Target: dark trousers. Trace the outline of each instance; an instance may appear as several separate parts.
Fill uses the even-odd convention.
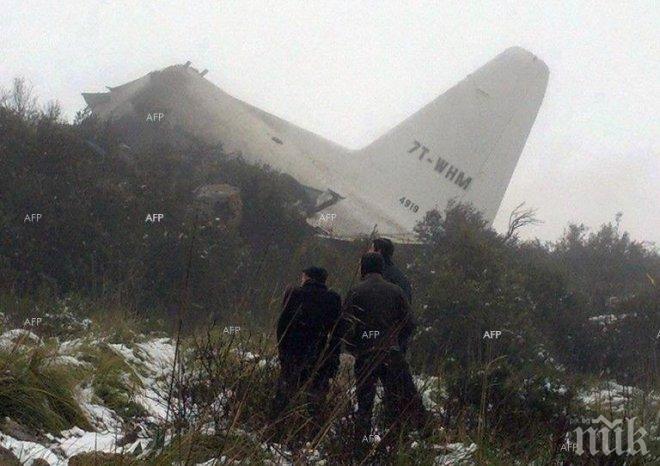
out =
[[[356,392],[358,407],[356,415],[356,441],[361,442],[365,435],[369,435],[371,431],[371,419],[374,402],[377,381],[380,380],[383,386],[384,396],[383,403],[386,423],[392,432],[397,432],[402,426],[411,426],[415,428],[421,428],[426,424],[428,416],[414,382],[403,353],[399,350],[376,351],[358,355],[355,362]]]
[[[315,367],[314,361],[280,359],[281,370],[276,387],[276,392],[271,409],[271,418],[276,420],[283,412],[296,398],[307,405],[310,415],[317,420],[320,416],[320,412],[329,390],[329,379],[333,376],[326,370],[320,370]]]

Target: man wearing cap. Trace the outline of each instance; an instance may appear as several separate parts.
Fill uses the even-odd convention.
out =
[[[295,396],[301,395],[304,402],[309,404],[309,411],[316,418],[329,390],[329,381],[336,373],[338,368],[341,340],[339,321],[341,310],[341,297],[325,285],[328,274],[324,268],[312,266],[302,271],[300,286],[288,288],[284,296],[282,310],[277,326],[277,335],[279,358],[281,369],[271,413],[273,418],[278,417]]]
[[[383,384],[385,415],[394,433],[402,427],[425,428],[428,416],[414,382],[405,358],[405,352],[415,327],[406,294],[399,286],[389,282],[383,277],[384,259],[380,253],[370,252],[361,257],[361,281],[349,291],[344,306],[343,319],[347,322],[345,336],[346,349],[355,356],[354,370],[356,385],[357,409],[356,416],[356,439],[359,443],[371,430],[371,419],[376,391],[376,385],[379,380]]]

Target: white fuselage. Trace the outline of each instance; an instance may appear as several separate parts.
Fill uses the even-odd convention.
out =
[[[530,53],[518,48],[507,50],[362,150],[352,151],[230,96],[188,66],[173,66],[118,87],[105,94],[84,94],[93,112],[102,118],[116,118],[125,115],[141,118],[149,111],[140,102],[157,102],[158,107],[166,110],[166,122],[212,144],[222,143],[226,153],[238,153],[249,163],[266,166],[290,175],[303,185],[324,194],[319,199],[335,198],[333,203],[321,203],[322,209],[310,215],[307,221],[325,234],[345,238],[369,234],[375,229],[381,234],[402,241],[413,240],[415,226],[429,209],[443,210],[451,199],[471,203],[491,222],[494,218],[542,101],[548,78],[547,66]]]

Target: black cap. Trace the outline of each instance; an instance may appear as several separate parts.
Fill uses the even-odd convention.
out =
[[[327,270],[321,267],[312,266],[303,270],[302,272],[311,279],[317,282],[321,283],[325,283],[328,276]]]
[[[369,273],[377,273],[382,274],[384,266],[384,261],[383,257],[380,253],[374,252],[370,252],[363,255],[361,259],[361,273],[363,276]]]
[[[387,263],[391,260],[394,250],[394,246],[391,240],[386,238],[377,238],[373,240],[373,246],[375,251],[381,253],[381,254]]]

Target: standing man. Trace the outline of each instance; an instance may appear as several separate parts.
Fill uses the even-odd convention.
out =
[[[341,298],[337,293],[328,289],[325,283],[328,275],[325,269],[318,267],[310,267],[302,271],[300,287],[288,287],[284,297],[282,310],[277,326],[277,335],[279,358],[281,370],[272,407],[272,418],[280,415],[292,398],[301,393],[305,402],[309,403],[310,414],[316,417],[329,389],[329,379],[334,376],[339,366],[340,341],[339,320],[341,309]]]
[[[386,238],[377,238],[373,240],[371,251],[380,253],[384,260],[383,277],[388,281],[400,287],[404,292],[410,305],[412,302],[412,288],[410,282],[404,273],[393,263],[392,259],[394,248],[392,241]]]
[[[362,281],[349,291],[344,307],[347,330],[345,339],[347,348],[355,357],[355,376],[358,407],[356,415],[356,440],[360,443],[371,430],[371,417],[376,389],[376,383],[380,380],[383,386],[385,410],[388,420],[394,431],[404,424],[411,424],[419,429],[426,424],[427,416],[420,396],[415,386],[407,363],[404,357],[404,352],[415,327],[406,296],[400,287],[383,279],[384,260],[380,253],[370,252],[361,257],[361,271]]]

